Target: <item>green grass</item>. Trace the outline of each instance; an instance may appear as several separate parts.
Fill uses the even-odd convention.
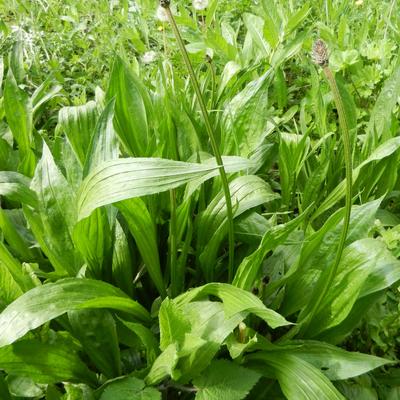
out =
[[[157,19],[157,3],[150,1],[18,1],[0,1],[0,370],[0,398],[61,400],[178,399],[396,399],[400,388],[398,381],[400,241],[399,177],[400,11],[396,1],[289,1],[233,2],[210,0],[205,10],[195,10],[189,1],[177,1],[170,5],[177,28]],[[321,69],[312,62],[312,45],[320,37],[328,47],[329,63]]]

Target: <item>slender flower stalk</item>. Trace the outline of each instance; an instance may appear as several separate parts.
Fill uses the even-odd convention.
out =
[[[352,200],[352,163],[351,140],[343,101],[333,74],[329,66],[328,52],[325,43],[319,39],[314,43],[312,56],[314,62],[321,67],[330,86],[338,113],[339,120],[339,124],[342,134],[342,139],[344,150],[345,169],[346,181],[346,190],[345,205],[343,225],[334,261],[324,277],[324,281],[318,282],[308,306],[303,310],[304,319],[300,320],[298,324],[283,337],[280,341],[289,339],[298,334],[301,336],[306,332],[313,318],[318,311],[321,303],[325,297],[335,278],[339,264],[341,260],[349,228],[351,214]]]
[[[206,105],[195,73],[191,63],[178,27],[170,8],[170,0],[160,0],[160,5],[166,11],[183,58],[189,73],[190,79],[196,94],[197,99],[202,113],[205,125],[216,160],[218,165],[226,203],[228,226],[229,254],[229,261],[228,276],[229,281],[232,281],[234,274],[234,237],[233,212],[229,185],[226,173],[210,120]]]

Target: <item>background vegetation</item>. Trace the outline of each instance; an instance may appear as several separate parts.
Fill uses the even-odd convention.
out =
[[[155,1],[101,0],[74,1],[38,0],[0,0],[0,399],[221,399],[400,399],[399,351],[400,207],[399,167],[400,9],[396,0],[246,1],[206,0],[172,2],[171,7],[199,82],[229,181],[234,231],[234,265],[229,268],[229,217],[218,167],[198,101],[171,26]],[[315,39],[324,39],[350,133],[352,162],[352,209],[346,243],[336,272],[333,268],[345,216],[346,176],[343,134],[331,86],[310,56]],[[332,283],[325,288],[331,270],[335,271]]]

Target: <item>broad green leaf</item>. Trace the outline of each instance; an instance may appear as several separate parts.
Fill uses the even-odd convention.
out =
[[[86,154],[83,172],[85,178],[88,174],[88,173],[103,162],[118,158],[119,148],[118,141],[114,131],[113,124],[115,101],[113,98],[108,103],[99,117],[94,127],[90,133],[90,143]]]
[[[112,279],[116,286],[118,287],[130,296],[132,295],[133,289],[133,272],[134,274],[133,265],[134,265],[128,242],[127,235],[117,219],[115,223],[113,243],[112,266]]]
[[[0,395],[3,400],[12,400],[12,398],[8,388],[8,386],[4,377],[2,373],[0,373]]]
[[[287,35],[291,33],[293,31],[306,19],[308,15],[311,11],[311,8],[309,2],[306,2],[301,8],[292,15],[289,18],[287,23],[285,27],[285,34]]]
[[[189,320],[185,317],[182,310],[178,308],[173,300],[166,298],[161,305],[159,312],[160,340],[160,349],[163,351],[171,344],[175,342],[180,343],[184,341],[185,334],[189,332],[191,328]]]
[[[15,280],[10,272],[6,267],[2,261],[0,261],[0,286],[2,289],[0,292],[0,311],[7,305],[14,301],[17,298],[23,294],[23,292],[21,288]],[[0,251],[0,257],[1,255],[1,249]]]
[[[77,310],[87,308],[109,308],[127,312],[131,314],[136,318],[146,321],[149,321],[149,314],[140,304],[127,297],[122,291],[111,285],[104,282],[87,279],[68,278],[59,281],[34,288],[29,291],[8,306],[0,315],[0,325],[2,329],[0,333],[0,346],[4,346],[12,343],[23,336],[29,331],[36,328],[53,319],[69,311]]]
[[[352,181],[356,182],[358,177],[360,176],[360,173],[364,166],[368,165],[374,161],[378,161],[383,159],[393,154],[400,146],[400,137],[395,137],[388,140],[379,146],[362,162],[357,167],[353,169],[352,177]],[[318,217],[333,206],[342,199],[343,199],[345,195],[346,179],[343,179],[327,197],[315,212],[312,217],[313,220]]]
[[[30,243],[28,243],[18,230],[16,224],[14,224],[9,215],[11,215],[10,210],[4,210],[0,208],[0,231],[3,233],[5,241],[9,244],[10,249],[22,260],[28,262],[34,260],[34,251],[30,247]]]
[[[224,110],[222,115],[223,127],[221,141],[221,150],[223,154],[239,154],[246,157],[260,146],[265,136],[265,131],[269,117],[268,110],[270,106],[268,99],[268,90],[273,77],[273,71],[270,69],[259,78],[247,84],[245,88],[229,101]]]
[[[136,323],[123,320],[120,317],[119,320],[124,326],[128,328],[131,333],[133,332],[135,336],[137,336],[142,343],[146,352],[146,356],[147,364],[150,365],[154,362],[156,358],[159,353],[159,344],[158,340],[155,335],[151,330],[140,323]]]
[[[387,250],[385,245],[381,241],[370,238],[362,239],[353,243],[345,249],[340,263],[338,269],[338,273],[321,304],[318,312],[310,325],[307,336],[315,337],[321,332],[337,325],[343,321],[349,314],[357,299],[382,290],[400,280],[400,262]]]
[[[35,116],[45,103],[49,101],[59,95],[60,91],[62,90],[62,86],[58,84],[54,81],[54,78],[51,74],[34,92],[31,97],[32,104],[33,108],[33,112],[34,116]]]
[[[35,231],[42,231],[39,233],[46,245],[42,249],[50,260],[57,273],[66,273],[73,276],[81,266],[81,260],[75,249],[72,238],[73,229],[76,219],[75,196],[72,189],[58,168],[49,149],[44,142],[42,157],[36,169],[34,177],[31,183],[31,189],[35,191],[38,199],[37,214],[33,211],[30,213],[25,212],[28,221],[31,226],[35,236],[38,236]],[[32,214],[36,214],[32,219]],[[50,253],[46,251],[50,249]]]
[[[201,252],[199,260],[208,281],[212,281],[214,276],[214,267],[216,263],[217,254],[221,243],[227,234],[227,227],[226,206],[223,192],[219,192],[214,198],[208,206],[197,222],[198,227],[197,232],[198,247]],[[280,196],[273,192],[268,183],[256,176],[250,175],[235,178],[229,185],[231,198],[234,209],[234,219],[250,209],[272,201]]]
[[[268,57],[271,50],[269,44],[264,40],[263,34],[264,22],[262,18],[256,15],[248,13],[243,13],[243,21],[247,29],[251,36],[254,43],[262,52],[264,57]]]
[[[278,44],[280,40],[281,21],[278,14],[275,3],[266,0],[262,0],[262,5],[264,10],[264,14],[263,16],[265,21],[264,30],[264,35],[266,39],[272,48],[275,49]]]
[[[285,315],[289,315],[300,309],[305,305],[311,306],[310,297],[313,290],[317,296],[317,289],[313,289],[321,271],[327,271],[328,266],[334,262],[335,253],[337,248],[338,240],[341,233],[343,222],[344,209],[340,209],[328,219],[321,229],[309,237],[302,247],[299,260],[295,269],[293,266],[281,282],[281,285],[289,276],[289,283],[286,284],[285,296],[280,310]],[[373,225],[376,213],[381,202],[379,199],[359,206],[356,205],[352,207],[349,229],[346,241],[346,246],[366,235],[365,234]],[[323,282],[324,277],[320,277],[320,282]]]
[[[279,356],[273,352],[261,352],[247,356],[250,367],[252,361],[256,361],[255,369],[259,372],[277,379],[284,394],[288,400],[344,400],[344,398],[322,372],[309,363],[298,357],[292,354],[284,354],[280,353]]]
[[[201,377],[194,379],[193,384],[199,390],[196,394],[196,400],[240,400],[245,398],[251,389],[259,379],[260,375],[254,371],[245,368],[233,362],[225,360],[215,360],[210,365],[203,373]]]
[[[210,295],[216,296],[222,300],[226,317],[228,318],[238,313],[251,313],[259,317],[269,324],[273,328],[274,328],[291,324],[280,315],[274,311],[269,309],[263,304],[261,300],[251,293],[247,291],[228,284],[220,283],[210,283],[203,286],[189,290],[176,298],[175,300],[176,304],[181,306],[186,303],[206,297]]]
[[[92,211],[99,207],[134,197],[139,197],[172,189],[187,183],[192,180],[200,178],[204,181],[218,175],[219,165],[209,163],[205,165],[201,164],[188,163],[156,158],[126,158],[107,162],[94,169],[83,182],[80,191],[78,200],[79,220],[89,216]],[[224,157],[223,161],[227,172],[236,172],[249,167],[252,163],[245,159],[237,157]]]
[[[156,227],[144,201],[139,198],[134,198],[116,203],[116,207],[120,210],[126,221],[129,229],[134,238],[139,251],[148,272],[152,280],[160,294],[165,297],[166,293],[166,290],[161,269],[158,248],[158,243]]]
[[[79,358],[79,357],[66,346],[48,344],[31,339],[27,339],[0,348],[0,368],[11,374],[29,377],[38,383],[77,382],[84,382],[92,385],[96,385],[96,377]]]
[[[0,171],[0,195],[15,201],[19,201],[24,204],[28,205],[34,208],[37,206],[38,200],[35,192],[30,189],[30,179],[23,175],[17,172],[7,171]]]
[[[167,377],[170,376],[174,379],[174,369],[178,361],[178,354],[177,345],[174,343],[168,346],[153,363],[148,374],[145,379],[146,385],[154,385],[159,383]],[[179,378],[179,375],[175,377]]]
[[[104,390],[99,399],[100,400],[128,400],[126,399],[135,400],[161,400],[161,394],[156,388],[146,387],[144,381],[132,376],[115,380],[109,383]]]
[[[276,226],[266,232],[262,238],[261,242],[257,249],[251,254],[243,259],[237,270],[232,284],[237,287],[246,290],[251,290],[256,280],[258,279],[262,263],[269,251],[274,249],[285,241],[292,232],[299,227],[308,213],[306,209],[300,216],[285,224]]]
[[[168,354],[176,360],[170,368],[155,369],[149,373],[148,379],[152,380],[156,378],[160,380],[165,377],[170,376],[183,382],[189,382],[194,376],[198,376],[210,363],[215,356],[225,340],[246,316],[247,312],[237,313],[231,316],[226,315],[223,304],[206,300],[202,301],[195,301],[178,305],[174,300],[165,299],[161,307],[159,315],[160,325],[161,347],[164,351],[156,360],[155,365],[162,365]],[[154,371],[158,371],[156,375]]]
[[[72,329],[72,333],[81,343],[86,353],[100,372],[102,372],[108,378],[113,378],[121,375],[121,365],[120,352],[115,322],[110,312],[106,310],[96,309],[87,309],[85,310],[76,310],[68,312],[68,316]]]
[[[25,377],[9,375],[7,378],[7,381],[10,391],[14,396],[31,398],[42,397],[45,395],[46,387],[48,385],[35,383],[31,378]]]
[[[276,69],[283,64],[288,60],[296,55],[302,48],[304,42],[309,34],[309,32],[301,32],[291,41],[287,43],[280,43],[276,50],[273,54],[270,62],[272,66]]]
[[[93,100],[83,105],[60,108],[58,119],[58,125],[57,129],[64,133],[67,137],[70,144],[78,159],[82,166],[84,165],[86,159],[86,155],[89,148],[91,137],[95,127],[98,115],[97,105]]]
[[[20,291],[17,288],[18,286],[21,291],[27,291],[35,286],[32,281],[28,274],[24,273],[23,267],[19,261],[13,256],[7,248],[4,243],[0,242],[0,261],[1,267],[3,271],[1,280],[2,278],[10,282],[11,278],[14,283],[9,283],[13,286],[7,287],[9,291],[13,287],[14,294],[16,294]],[[4,268],[7,270],[5,272]]]
[[[15,140],[18,144],[20,153],[20,159],[19,170],[24,174],[32,177],[35,165],[35,157],[31,149],[33,147],[33,137],[32,132],[33,126],[32,117],[33,119],[32,103],[30,97],[21,89],[18,86],[11,69],[9,69],[4,88],[4,107],[8,123]]]
[[[381,138],[388,139],[388,131],[390,127],[392,113],[397,101],[397,99],[400,95],[400,65],[397,65],[392,74],[385,82],[372,111],[367,129],[367,135],[363,150],[365,155],[369,155],[377,146]]]
[[[387,364],[392,363],[392,361],[371,355],[354,352],[349,352],[326,343],[314,341],[293,341],[292,344],[300,344],[300,346],[290,350],[290,353],[302,359],[320,370],[331,380],[336,380],[347,379],[364,374],[371,370]]]
[[[10,70],[14,75],[17,82],[20,83],[22,82],[26,74],[24,68],[24,45],[22,35],[18,33],[18,38],[13,44],[10,54],[9,65],[10,63]]]
[[[151,103],[145,88],[136,75],[130,69],[121,58],[117,57],[114,63],[107,93],[107,98],[110,99],[114,97],[116,101],[115,106],[115,126],[117,133],[129,155],[137,157],[148,155],[148,146],[150,142],[148,120],[147,112],[149,111]]]
[[[111,259],[111,229],[107,211],[104,209],[98,209],[87,218],[79,221],[74,228],[73,238],[76,246],[80,251],[88,265],[94,277],[106,279],[110,277],[111,272],[108,266]],[[113,160],[118,157],[118,143],[113,129],[114,103],[112,99],[106,106],[99,118],[94,129],[91,139],[84,166],[83,176],[85,176],[98,165],[105,161]]]
[[[283,132],[280,133],[279,158],[279,163],[280,179],[282,195],[282,202],[284,206],[290,207],[294,195],[293,191],[298,174],[299,174],[310,147],[310,139],[305,135],[290,134]]]

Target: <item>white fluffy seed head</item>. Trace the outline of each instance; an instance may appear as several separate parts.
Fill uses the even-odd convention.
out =
[[[193,6],[195,10],[203,10],[207,8],[209,3],[208,0],[193,0],[192,3]]]
[[[160,5],[157,9],[156,13],[156,17],[159,21],[164,22],[168,22],[169,18],[168,19],[168,14],[165,8],[161,6]]]

